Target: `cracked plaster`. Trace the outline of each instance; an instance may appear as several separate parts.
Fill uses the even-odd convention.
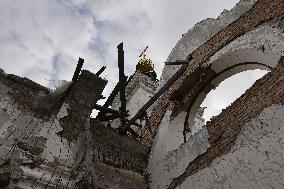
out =
[[[284,105],[273,105],[264,109],[258,116],[247,123],[240,133],[233,148],[226,154],[214,160],[210,167],[201,170],[187,179],[178,189],[196,188],[197,189],[217,188],[248,189],[282,189],[284,186],[284,180],[283,182],[284,173]]]

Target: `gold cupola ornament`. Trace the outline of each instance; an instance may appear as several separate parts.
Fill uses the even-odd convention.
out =
[[[138,63],[136,67],[136,70],[140,71],[141,73],[150,77],[151,77],[151,78],[156,80],[156,72],[154,70],[154,65],[151,60],[151,59],[146,58],[146,54],[145,53],[148,48],[148,45],[142,52],[139,57],[141,57],[141,58]]]

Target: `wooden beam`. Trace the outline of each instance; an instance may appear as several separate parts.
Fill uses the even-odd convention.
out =
[[[165,65],[179,65],[188,64],[188,62],[183,60],[178,60],[174,62],[165,62]]]
[[[99,114],[97,117],[100,121],[105,122],[103,121],[108,121],[113,120],[119,118],[123,118],[129,115],[114,114],[110,114],[112,115],[103,115],[99,116]]]
[[[84,59],[83,59],[79,57],[79,58],[75,71],[73,75],[72,81],[74,82],[77,81],[78,78],[82,68],[84,61]]]
[[[118,52],[118,61],[119,75],[120,91],[120,96],[121,108],[121,112],[126,112],[126,107],[125,90],[125,82],[124,65],[124,56],[123,43],[121,43],[117,46]]]
[[[120,84],[122,83],[118,82],[113,90],[107,99],[103,106],[103,107],[107,107],[106,108],[110,106],[113,102],[115,98],[120,91]],[[124,79],[124,83],[126,82],[128,77],[126,76]]]
[[[94,75],[99,76],[106,68],[106,66],[104,66]]]
[[[140,137],[139,136],[133,129],[129,127],[127,130],[128,131],[136,138]]]
[[[124,56],[123,43],[121,43],[117,46],[118,52],[118,63],[119,73],[120,97],[120,103],[121,103],[120,107],[120,111],[122,114],[126,113],[126,105],[125,90],[126,86],[125,77],[126,77],[124,73]],[[121,119],[121,124],[124,125],[126,124],[125,120]]]
[[[100,111],[100,112],[113,114],[116,115],[122,115],[119,111],[108,108],[106,108],[97,104],[94,106],[94,109],[96,109]]]

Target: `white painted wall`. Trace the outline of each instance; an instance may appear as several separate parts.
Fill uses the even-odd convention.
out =
[[[154,90],[151,94],[148,90],[144,89],[147,87],[144,87],[140,85],[141,86],[137,86],[137,89],[133,95],[133,96],[130,97],[127,102],[127,109],[128,109],[130,114],[130,118],[134,116],[138,111],[139,109],[143,107],[143,106],[153,95]]]
[[[188,164],[192,161],[199,155],[203,154],[210,146],[207,137],[207,131],[204,126],[199,132],[192,136],[187,142],[182,145],[176,150],[174,150],[168,153],[160,153],[165,151],[165,146],[163,146],[163,143],[154,143],[149,161],[148,170],[150,174],[150,189],[166,189],[171,182],[173,178],[177,177],[182,174],[185,170]],[[164,130],[160,130],[157,137],[160,137],[161,131]]]
[[[136,71],[131,80],[127,85],[126,88],[126,109],[129,110],[129,117],[127,118],[132,118],[148,101],[155,94],[156,88],[158,84],[158,81],[154,81],[149,77],[137,71]],[[112,109],[119,110],[120,105],[119,94],[118,94],[115,99],[112,105]],[[119,119],[117,119],[113,121],[112,120],[111,124],[113,128],[118,128],[121,124]],[[141,125],[145,126],[145,121],[142,121]],[[151,110],[151,108],[147,109],[148,115]],[[131,126],[134,130],[139,129],[133,126]],[[140,124],[140,120],[136,122]]]
[[[68,115],[67,111],[68,105],[64,104],[58,113],[57,117],[52,117],[47,122],[37,118],[29,112],[21,111],[8,95],[9,88],[0,83],[0,164],[2,164],[5,159],[12,157],[13,161],[23,172],[22,179],[17,183],[11,183],[8,188],[15,188],[17,186],[24,188],[45,188],[48,182],[51,187],[54,187],[56,183],[60,182],[57,186],[65,186],[69,185],[67,188],[71,187],[70,171],[66,167],[73,164],[75,153],[74,144],[69,144],[64,138],[60,138],[56,133],[62,130],[62,129],[59,123],[59,119]],[[27,155],[27,153],[15,146],[15,140],[23,139],[31,136],[42,136],[47,138],[46,146],[43,152],[35,157],[35,159],[44,159],[44,164],[34,169],[29,168],[28,166],[20,166],[19,161],[30,162],[34,159]],[[53,167],[47,166],[47,163],[51,163],[56,160],[62,166]]]
[[[187,179],[178,189],[201,189],[214,188],[218,189],[222,188],[241,189],[284,189],[284,109],[284,105],[274,105],[265,109],[264,109],[262,113],[245,125],[245,126],[241,131],[234,146],[230,151],[230,152],[214,160],[210,167],[201,170]]]

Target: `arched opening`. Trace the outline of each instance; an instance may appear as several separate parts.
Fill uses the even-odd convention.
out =
[[[264,76],[269,71],[265,70],[256,69],[254,70],[248,70],[234,75],[221,82],[218,87],[209,92],[200,106],[200,107],[205,109],[204,110],[202,117],[205,121],[205,123],[211,119],[211,118],[220,114],[222,110],[226,108],[227,107],[239,97],[243,94],[244,94],[246,90],[252,86],[254,82]]]
[[[230,77],[249,70],[262,70],[263,75],[276,66],[280,56],[271,52],[265,52],[260,49],[244,49],[228,53],[217,59],[212,61],[209,60],[207,63],[207,68],[209,68],[209,76],[202,79],[191,80],[188,84],[192,85],[187,90],[186,87],[182,88],[183,92],[178,93],[180,101],[178,104],[175,104],[175,107],[180,106],[179,104],[186,104],[186,106],[181,108],[182,107],[176,108],[178,112],[173,111],[171,120],[168,126],[167,149],[168,152],[172,150],[176,149],[195,133],[202,127],[202,118],[198,117],[200,114],[201,109],[200,108],[202,103],[205,99],[208,93],[213,90],[217,88],[221,83]],[[255,79],[251,84],[255,83]],[[196,81],[196,84],[191,82]],[[191,100],[185,100],[186,98]],[[199,87],[192,87],[197,86]],[[187,95],[190,94],[191,96]]]
[[[218,89],[220,84],[224,84],[219,87],[224,87],[223,86],[227,79],[232,79],[236,77],[240,74],[242,75],[249,71],[254,71],[258,70],[263,72],[262,73],[267,73],[271,68],[271,67],[261,63],[253,62],[245,62],[247,63],[242,63],[236,64],[221,71],[204,86],[198,93],[193,103],[189,109],[187,119],[187,124],[189,127],[188,131],[190,132],[190,135],[194,134],[206,123],[198,123],[198,121],[200,122],[199,116],[200,117],[202,117],[203,112],[200,112],[201,107],[205,107],[204,106],[208,108],[208,106],[204,104],[202,106],[202,104],[205,100],[208,94],[212,91],[212,92]],[[251,83],[252,84],[246,86],[246,90],[245,88],[240,88],[238,89],[239,95],[232,99],[231,100],[227,106],[223,107],[219,107],[219,110],[223,108],[224,109],[240,96],[259,78],[247,82]],[[204,122],[208,121],[208,119],[205,119]],[[235,86],[236,89],[239,86]],[[224,89],[228,91],[230,89]]]

